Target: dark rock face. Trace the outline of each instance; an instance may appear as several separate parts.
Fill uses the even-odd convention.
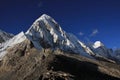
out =
[[[9,52],[0,63],[0,80],[119,80],[120,78],[120,65],[114,64],[115,63],[95,61],[91,59],[86,58],[78,55],[72,54],[68,54],[58,51],[44,50],[40,51],[36,50],[30,41],[26,41],[22,43],[15,46],[15,47],[8,50]],[[60,53],[62,54],[57,54]]]
[[[4,40],[0,35],[0,43],[4,42]]]

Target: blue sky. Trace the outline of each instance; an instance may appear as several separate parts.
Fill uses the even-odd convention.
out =
[[[119,38],[120,32],[120,0],[9,0],[0,0],[0,29],[5,30],[3,31],[9,32],[15,34],[19,33],[21,31],[26,31],[36,19],[44,13],[49,15],[55,19],[67,33],[68,32],[75,34],[80,40],[87,42],[85,41],[90,41],[95,42],[93,41],[99,40],[104,43],[107,47],[112,48],[119,47],[120,49],[120,36]]]

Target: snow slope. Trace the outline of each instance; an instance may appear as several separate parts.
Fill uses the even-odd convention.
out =
[[[41,17],[36,20],[26,33],[26,35],[34,44],[37,49],[48,48],[56,49],[58,48],[64,51],[72,52],[77,53],[78,53],[85,56],[86,55],[91,54],[89,55],[94,55],[94,53],[80,41],[76,38],[73,34],[67,33],[63,30],[62,29],[58,23],[52,18],[49,16],[45,14],[44,13]]]
[[[15,36],[9,40],[8,40],[5,42],[0,44],[0,59],[5,56],[6,52],[7,54],[6,49],[9,47],[15,46],[14,45],[22,42],[26,39],[27,39],[24,33],[25,32],[21,32]]]

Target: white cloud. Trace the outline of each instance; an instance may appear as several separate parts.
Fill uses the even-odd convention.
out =
[[[98,29],[94,29],[92,33],[89,35],[92,37],[99,33]]]
[[[79,32],[79,35],[82,36],[85,34],[83,32]]]

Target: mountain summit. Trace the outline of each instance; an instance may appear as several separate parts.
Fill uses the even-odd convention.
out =
[[[83,44],[85,43],[83,43],[76,38],[73,34],[67,33],[63,30],[62,29],[58,23],[52,18],[49,16],[45,14],[44,14],[39,18],[37,19],[26,33],[26,35],[28,38],[29,39],[33,42],[34,45],[37,49],[46,48],[58,49],[69,52],[77,53],[81,54],[79,53],[83,53],[80,55],[87,55],[86,53],[92,54],[92,51]]]
[[[99,42],[101,41],[96,41],[93,46],[94,48],[98,48],[105,45],[102,44],[104,43]]]

